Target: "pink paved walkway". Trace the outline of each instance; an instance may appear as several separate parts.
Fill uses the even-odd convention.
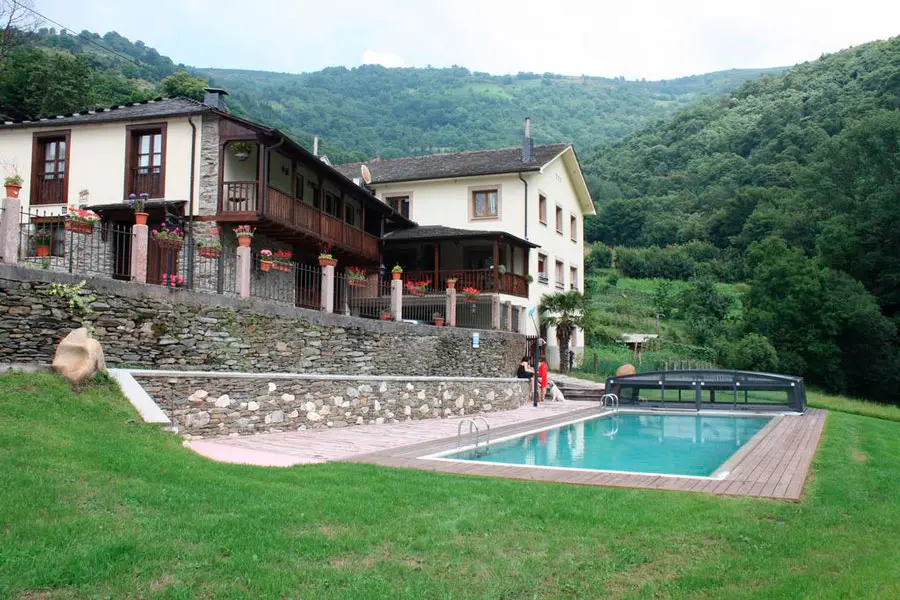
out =
[[[344,460],[354,456],[456,436],[460,420],[476,416],[484,416],[492,428],[532,421],[591,407],[593,403],[566,401],[555,403],[549,402],[537,409],[529,405],[510,411],[500,411],[480,415],[411,421],[393,424],[351,426],[335,429],[320,429],[208,440],[186,441],[184,445],[204,456],[217,461],[242,464],[285,467],[294,465]]]

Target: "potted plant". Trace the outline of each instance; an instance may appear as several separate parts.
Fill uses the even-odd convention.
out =
[[[35,255],[38,257],[50,257],[51,245],[53,237],[53,233],[51,229],[43,227],[37,229],[32,236],[35,246]]]
[[[262,249],[259,251],[260,261],[260,270],[264,272],[268,272],[272,268],[273,264],[273,252],[269,249]]]
[[[248,159],[254,146],[248,141],[237,141],[231,143],[229,146],[234,157],[239,161],[244,161]]]
[[[218,259],[221,253],[222,246],[218,239],[211,238],[207,239],[199,239],[197,242],[198,252],[201,257],[212,259]]]
[[[447,289],[455,289],[457,281],[457,277],[451,277],[446,279],[446,285]]]
[[[277,250],[274,255],[274,269],[283,272],[290,272],[291,268],[292,256],[293,256],[292,251],[284,250]]]
[[[392,314],[388,311],[382,311],[379,316],[380,320],[386,321],[390,321],[392,318]]]
[[[249,247],[256,230],[249,225],[238,225],[232,229],[238,240],[239,247]]]
[[[347,267],[346,273],[348,280],[348,284],[352,286],[365,286],[366,282],[366,270],[363,268],[355,266]]]
[[[392,268],[392,279],[395,280],[401,280],[403,271],[402,267],[399,264]]]
[[[173,292],[184,285],[185,280],[183,276],[176,274],[162,273],[161,280],[160,284],[165,287],[169,288],[169,290]]]
[[[173,250],[179,250],[183,247],[184,241],[184,233],[181,228],[173,225],[164,224],[159,227],[152,230],[151,235],[152,239],[156,241],[157,245],[161,248]]]
[[[406,284],[407,290],[410,295],[415,295],[420,296],[426,293],[427,289],[431,282],[430,280],[425,280],[423,281],[408,281]]]
[[[443,314],[439,312],[435,312],[432,316],[434,323],[434,325],[438,327],[442,327],[444,324],[444,318]]]
[[[470,287],[464,287],[462,291],[464,298],[465,302],[470,303],[474,303],[476,300],[480,292],[477,288],[469,286]]]
[[[319,264],[321,267],[332,266],[332,267],[336,266],[338,261],[333,256],[331,252],[332,244],[325,244],[322,248],[318,257]]]
[[[533,276],[529,274],[528,274],[524,276],[524,277],[527,284],[531,284],[534,280]]]
[[[94,226],[100,219],[99,214],[87,209],[81,209],[74,207],[68,207],[66,213],[67,219],[65,223],[65,229],[74,233],[78,233],[88,235],[93,233]]]
[[[5,187],[6,197],[11,198],[18,198],[22,186],[23,180],[21,176],[17,174],[5,177]]]
[[[500,275],[505,275],[507,272],[505,265],[499,265],[497,269]]]
[[[138,195],[131,193],[129,196],[129,203],[135,214],[135,225],[146,225],[148,216],[148,214],[145,209],[146,202],[149,198],[149,193],[142,193]]]

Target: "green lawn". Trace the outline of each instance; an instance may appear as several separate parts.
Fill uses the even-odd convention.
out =
[[[269,469],[214,464],[182,448],[179,438],[142,423],[113,386],[99,385],[74,396],[60,380],[47,374],[0,376],[0,598],[504,598],[508,599],[625,597],[702,598],[900,598],[900,422],[837,412],[830,414],[807,496],[802,503],[715,497],[699,494],[594,488],[464,477],[345,464]]]

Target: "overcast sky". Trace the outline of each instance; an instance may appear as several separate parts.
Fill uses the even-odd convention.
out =
[[[200,67],[225,67],[302,73],[339,65],[350,67],[373,62],[391,66],[461,66],[498,75],[523,71],[660,79],[734,68],[794,65],[853,45],[900,34],[900,0],[857,0],[838,3],[833,0],[758,0],[749,3],[732,0],[588,0],[583,2],[512,0],[376,0],[292,0],[34,0],[36,9],[73,30],[116,31],[133,40],[141,40],[178,62]]]

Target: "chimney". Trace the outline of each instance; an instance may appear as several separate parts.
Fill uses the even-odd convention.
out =
[[[209,87],[205,89],[203,104],[209,107],[222,111],[226,111],[225,96],[229,95],[225,89]]]
[[[531,136],[531,122],[530,117],[526,117],[525,122],[525,131],[522,146],[522,163],[528,163],[533,162],[533,140]]]
[[[313,143],[313,154],[314,156],[318,156],[319,137],[318,136],[314,136]]]

